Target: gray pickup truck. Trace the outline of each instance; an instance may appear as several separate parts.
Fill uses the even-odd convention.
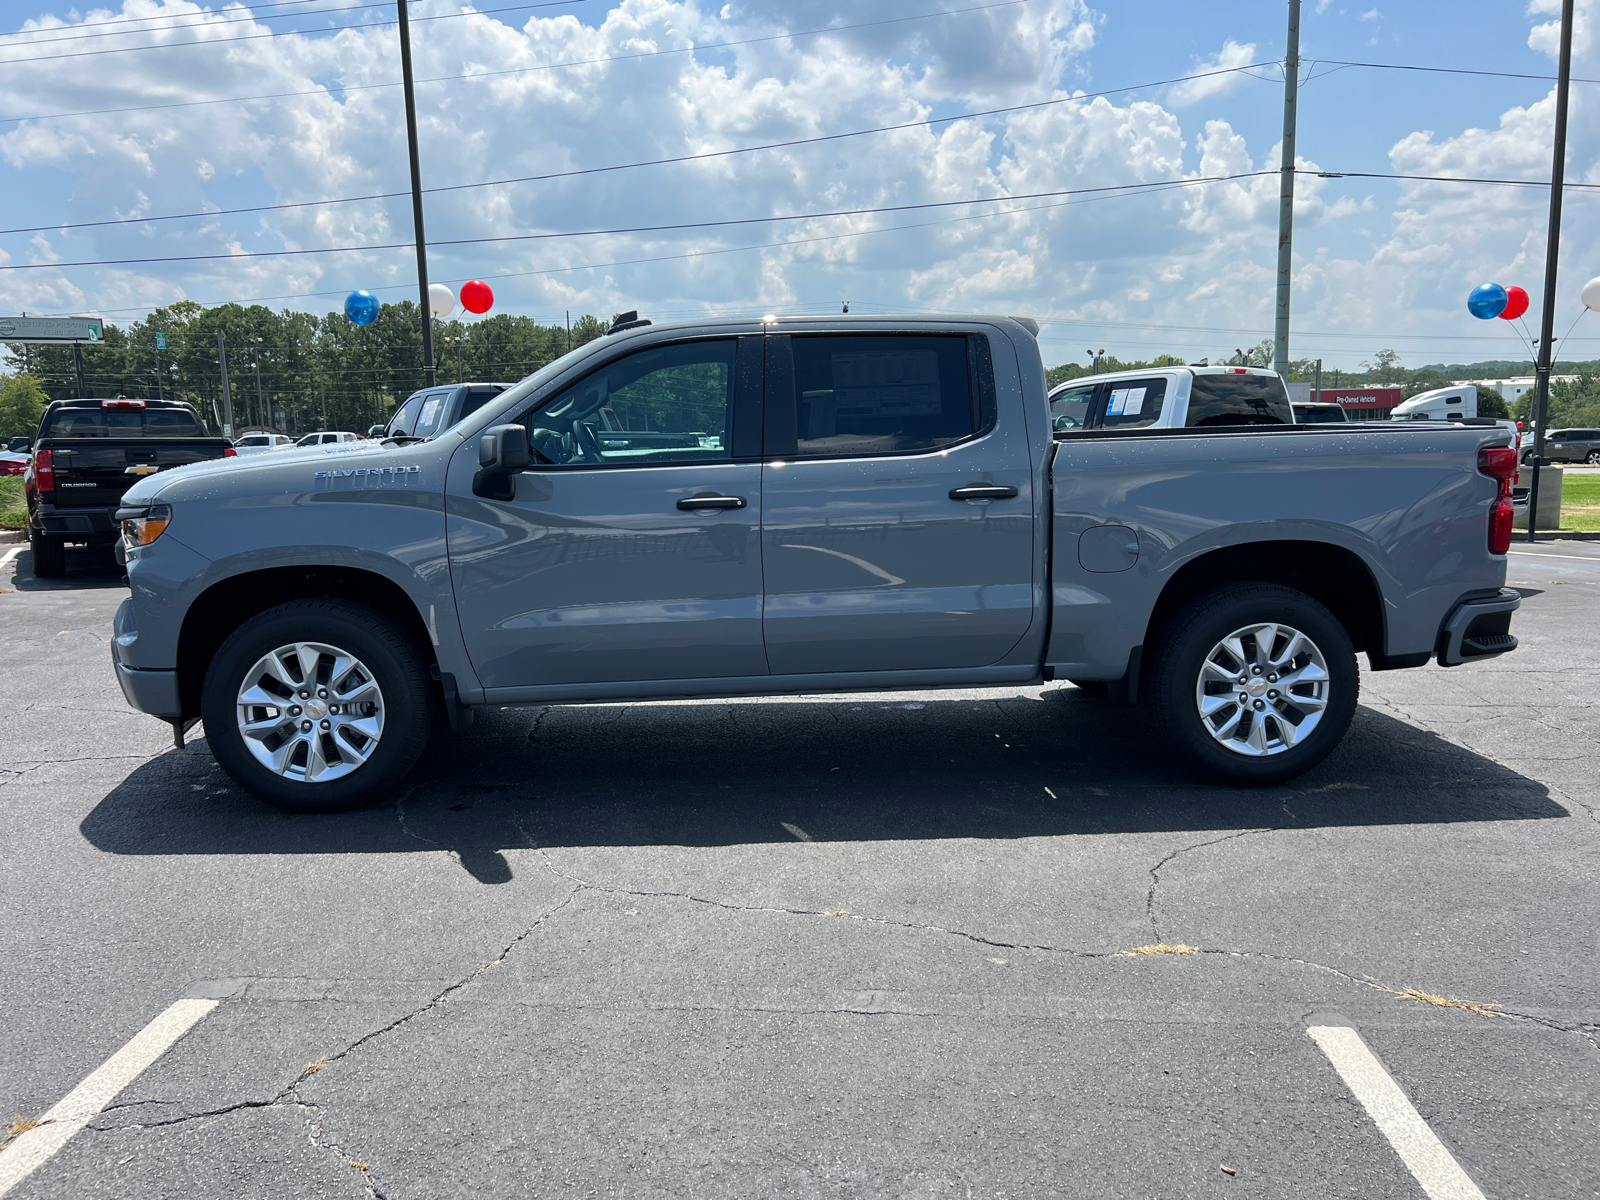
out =
[[[1378,670],[1483,660],[1516,648],[1508,626],[1520,597],[1504,586],[1515,456],[1502,429],[1459,422],[1296,426],[1281,381],[1233,368],[1170,369],[1093,402],[1161,411],[1159,426],[1107,422],[1055,433],[1032,323],[1010,318],[835,317],[631,327],[586,344],[511,388],[431,442],[299,450],[160,473],[133,487],[121,513],[132,595],[115,617],[114,666],[129,702],[183,730],[202,718],[214,756],[243,787],[285,808],[327,810],[381,795],[417,761],[439,710],[459,730],[474,706],[1074,682],[1119,703],[1145,705],[1192,767],[1221,782],[1283,781],[1322,760],[1344,736],[1358,699],[1358,651]]]

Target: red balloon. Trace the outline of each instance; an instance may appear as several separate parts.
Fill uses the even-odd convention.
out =
[[[1530,302],[1528,294],[1525,289],[1517,286],[1511,286],[1506,289],[1508,299],[1505,307],[1499,315],[1501,319],[1512,320],[1522,315],[1527,311]]]
[[[470,280],[461,286],[459,294],[460,303],[467,311],[477,314],[485,313],[492,307],[494,300],[493,292],[487,283],[480,280]],[[1523,292],[1523,307],[1526,308],[1526,294]]]

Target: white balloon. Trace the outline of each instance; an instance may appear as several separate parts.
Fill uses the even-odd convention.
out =
[[[1600,277],[1596,277],[1585,284],[1581,294],[1582,302],[1587,309],[1600,311]]]
[[[429,304],[432,315],[436,318],[446,318],[456,309],[456,299],[452,290],[446,285],[435,283],[429,285]]]

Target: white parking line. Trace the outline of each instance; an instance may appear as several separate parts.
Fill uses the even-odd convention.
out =
[[[21,552],[26,547],[25,544],[16,546],[5,552],[0,554],[0,569],[2,569],[12,562]]]
[[[1508,553],[1519,554],[1533,558],[1546,558],[1565,559],[1575,561],[1583,561],[1593,563],[1600,563],[1600,555],[1592,556],[1577,556],[1547,553],[1539,551],[1513,550]]]
[[[1485,1200],[1484,1196],[1408,1100],[1353,1027],[1320,1025],[1307,1028],[1308,1035],[1314,1039],[1425,1191],[1430,1200]]]
[[[215,999],[184,998],[167,1008],[51,1109],[39,1125],[17,1136],[0,1154],[0,1198],[51,1157],[120,1092],[218,1004]]]

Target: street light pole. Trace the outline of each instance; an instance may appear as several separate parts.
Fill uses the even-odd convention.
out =
[[[233,410],[227,370],[225,339],[223,333],[220,329],[217,335],[223,411],[223,436],[231,442],[233,438]]]
[[[396,0],[397,7],[413,206],[414,230],[421,317],[425,386],[432,387],[436,381],[434,358],[421,181],[408,15],[408,0]]]
[[[1275,325],[1274,370],[1286,379],[1289,371],[1289,345],[1292,268],[1292,235],[1295,175],[1295,148],[1297,113],[1297,92],[1299,65],[1300,0],[1290,0],[1285,67],[1285,86],[1280,185],[1280,224]]]
[[[1563,0],[1554,131],[1554,142],[1543,306],[1535,381],[1534,422],[1534,462],[1528,514],[1528,542],[1536,541],[1540,470],[1545,451],[1545,432],[1549,387],[1553,355],[1553,329],[1566,151],[1568,104],[1575,0]]]

